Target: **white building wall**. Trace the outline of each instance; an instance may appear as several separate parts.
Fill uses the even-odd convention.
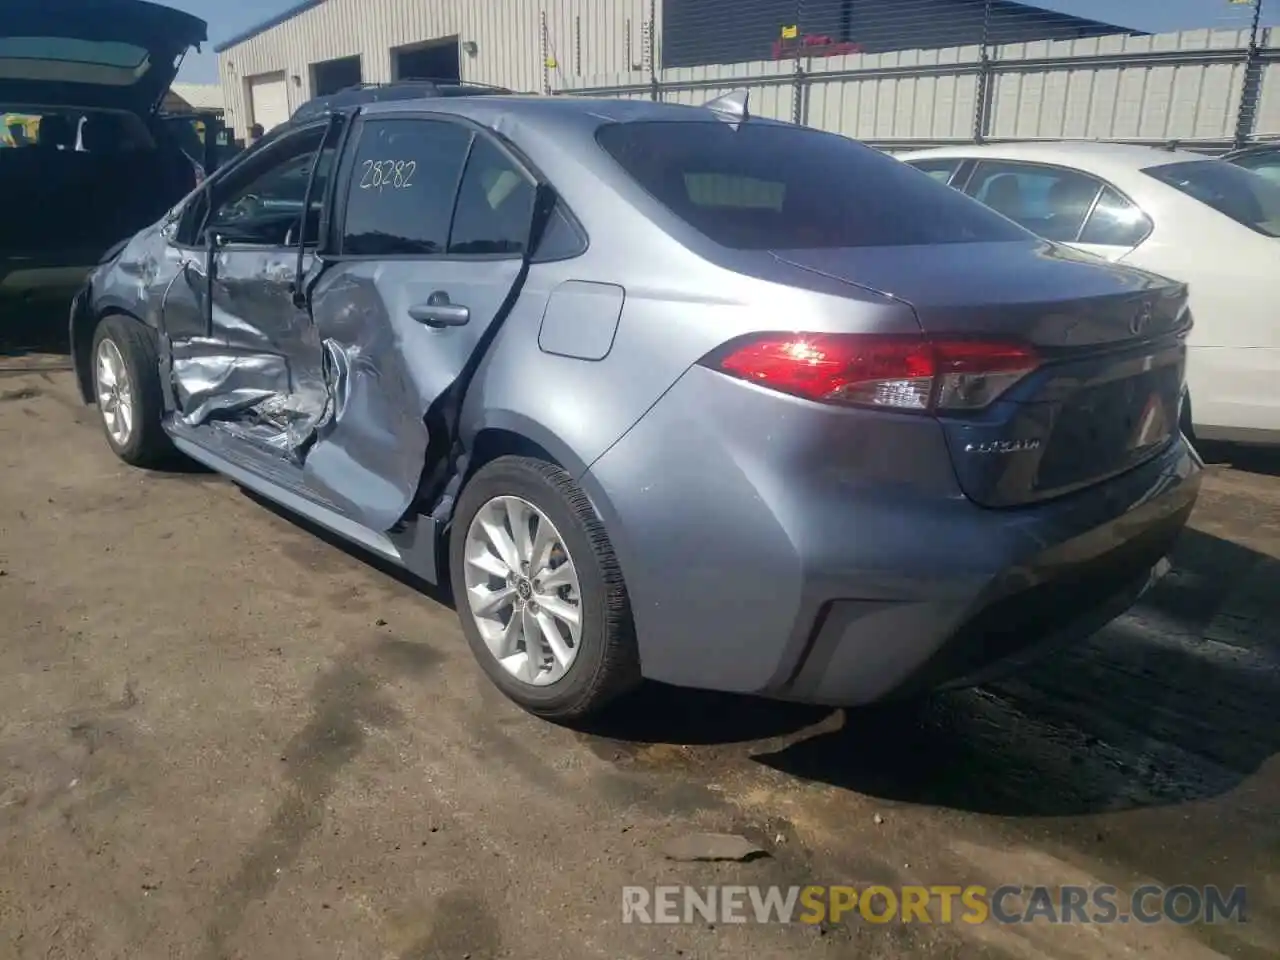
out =
[[[365,82],[390,82],[393,49],[451,35],[476,44],[476,55],[459,54],[463,80],[495,84],[522,91],[541,92],[546,84],[560,90],[590,75],[622,72],[644,63],[645,27],[651,8],[650,0],[329,0],[219,54],[219,69],[229,124],[243,137],[250,122],[246,90],[249,77],[283,71],[288,76],[291,111],[312,96],[311,64],[359,54]],[[547,53],[554,65],[544,66],[542,24],[545,13]]]

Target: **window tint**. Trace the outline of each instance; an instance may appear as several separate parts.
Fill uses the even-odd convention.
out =
[[[1217,160],[1183,162],[1146,168],[1143,172],[1194,198],[1236,221],[1262,234],[1273,237],[1280,236],[1280,185],[1231,163]]]
[[[393,255],[440,254],[446,251],[455,198],[472,135],[466,128],[453,123],[415,119],[367,120],[354,158],[342,240],[342,252],[349,255]]]
[[[240,242],[282,245],[291,227],[299,223],[316,148],[323,133],[318,130],[282,143],[279,150],[267,155],[269,165],[237,172],[220,185],[214,195],[214,209],[206,224],[228,231]],[[308,242],[314,242],[318,234],[319,215],[324,203],[326,186],[334,163],[336,148],[331,144],[321,153],[308,214],[306,230]]]
[[[1274,182],[1280,182],[1280,153],[1269,152],[1243,156],[1232,162],[1265,178]]]
[[[948,184],[961,162],[961,159],[922,159],[918,160],[906,161],[912,166],[944,184]]]
[[[1072,242],[1076,240],[1101,186],[1095,179],[1075,171],[1026,163],[984,161],[977,164],[965,191],[993,209],[1047,239],[1062,242]]]
[[[1150,232],[1152,227],[1151,221],[1142,211],[1108,186],[1103,192],[1084,227],[1079,239],[1079,243],[1116,246],[1130,248],[1142,242]]]
[[[455,254],[522,254],[527,244],[535,199],[535,185],[497,146],[484,137],[477,137],[471,150],[459,191],[448,250]]]
[[[737,249],[829,248],[1023,240],[1026,234],[946,186],[921,177],[897,159],[843,137],[794,126],[746,123],[735,129],[725,122],[636,122],[605,125],[597,133],[598,142],[638,184],[675,215],[718,244]]]

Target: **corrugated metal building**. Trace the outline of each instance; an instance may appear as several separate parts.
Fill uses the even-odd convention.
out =
[[[978,43],[985,32],[995,44],[1125,33],[1124,28],[1004,0],[950,0],[708,0],[304,0],[294,8],[217,47],[228,122],[241,137],[255,121],[268,129],[286,119],[304,100],[361,82],[385,82],[408,77],[457,78],[525,91],[549,91],[584,86],[584,79],[648,69],[651,49],[662,67],[682,67],[790,57],[779,36],[792,35],[811,57],[853,50],[876,52]]]
[[[360,82],[386,82],[406,77],[459,78],[531,92],[564,88],[567,72],[581,77],[639,69],[644,60],[644,26],[650,14],[650,0],[330,0],[306,0],[277,17],[216,47],[228,121],[242,137],[255,121],[270,129],[309,98]]]

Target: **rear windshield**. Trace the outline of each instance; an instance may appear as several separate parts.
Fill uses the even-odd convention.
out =
[[[1241,224],[1269,237],[1280,237],[1280,185],[1234,164],[1218,160],[1193,161],[1144,168],[1143,172],[1198,200]]]
[[[645,122],[608,124],[597,131],[597,141],[629,175],[665,207],[713,241],[733,249],[801,249],[965,243],[1027,240],[1032,235],[965,195],[898,160],[846,138],[800,127],[744,123],[736,129],[726,122]]]
[[[148,50],[132,44],[114,41],[95,41],[62,37],[38,37],[0,36],[0,76],[8,80],[55,81],[110,86],[130,86],[147,73],[151,65]]]

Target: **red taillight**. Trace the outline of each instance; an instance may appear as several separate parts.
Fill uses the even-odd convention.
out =
[[[851,404],[898,410],[974,410],[988,405],[1039,364],[1034,351],[1028,346],[1007,342],[892,335],[772,333],[743,338],[707,357],[706,364],[725,373],[770,388],[815,401]]]

